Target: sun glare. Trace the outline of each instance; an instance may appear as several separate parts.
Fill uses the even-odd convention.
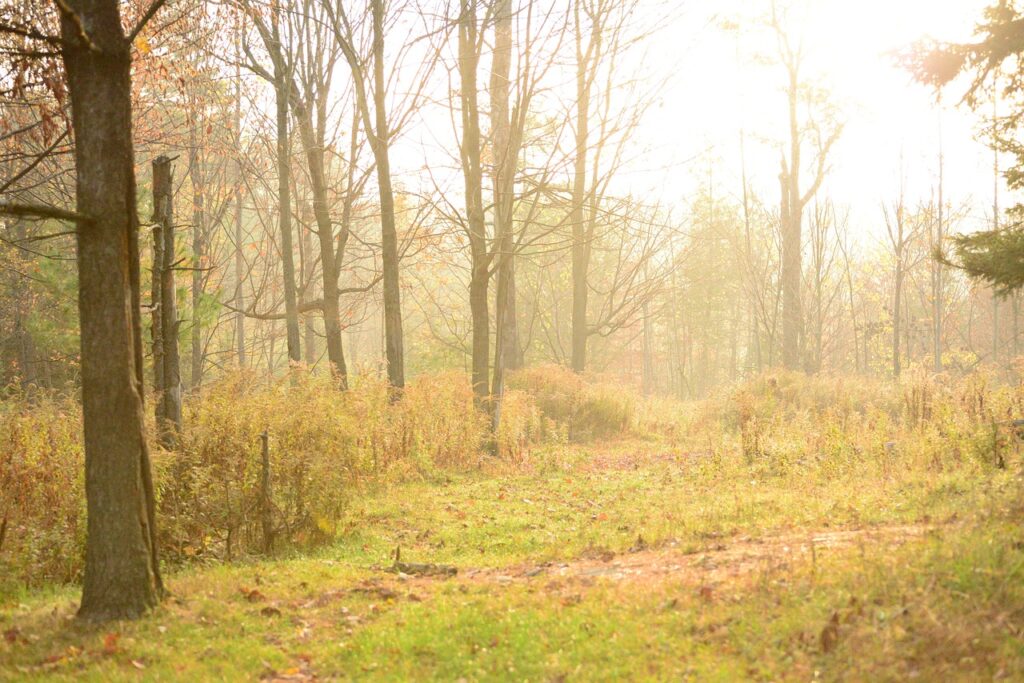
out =
[[[981,0],[866,0],[862,2],[816,0],[798,4],[807,76],[835,102],[845,127],[838,157],[827,182],[833,195],[854,206],[874,206],[902,174],[915,192],[927,195],[937,176],[940,120],[944,135],[947,177],[966,196],[991,191],[986,169],[991,165],[991,152],[975,139],[977,118],[951,107],[937,107],[933,91],[914,82],[895,62],[895,53],[926,36],[944,40],[966,40],[985,3]],[[667,73],[669,84],[644,131],[650,153],[638,162],[634,181],[639,191],[682,194],[707,179],[709,163],[719,178],[733,178],[738,185],[741,170],[740,131],[745,135],[748,167],[760,169],[751,179],[763,192],[773,191],[775,175],[762,169],[777,169],[778,145],[785,139],[786,115],[782,72],[767,62],[777,48],[762,27],[771,3],[765,2],[723,2],[683,9],[677,23],[680,28],[657,36],[666,49],[652,51],[651,68]],[[662,168],[680,168],[681,184],[664,187]],[[871,236],[878,222],[856,214],[859,232]],[[740,27],[739,32],[720,30],[725,21]]]

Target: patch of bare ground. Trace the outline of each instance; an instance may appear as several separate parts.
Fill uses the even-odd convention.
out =
[[[641,449],[637,450],[616,450],[597,452],[579,467],[585,471],[629,471],[659,463],[677,465],[685,465],[709,455],[705,452],[683,452],[671,450],[654,449],[650,450]]]
[[[599,585],[621,586],[631,591],[663,588],[665,583],[688,584],[708,595],[720,588],[740,587],[744,582],[767,574],[778,575],[800,568],[811,567],[830,554],[856,552],[877,552],[922,539],[937,529],[935,524],[907,524],[785,533],[754,538],[749,536],[715,539],[701,550],[686,550],[671,542],[659,548],[649,548],[640,538],[627,553],[617,554],[605,549],[592,549],[577,560],[527,564],[498,569],[461,569],[454,580],[463,584],[487,586],[538,585],[551,589],[582,589]],[[437,578],[399,575],[399,580],[428,591]]]

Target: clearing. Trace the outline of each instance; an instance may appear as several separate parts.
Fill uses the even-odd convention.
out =
[[[167,572],[172,598],[145,621],[94,628],[73,621],[77,589],[27,593],[0,608],[0,678],[66,680],[255,680],[300,681],[345,679],[534,680],[690,679],[694,680],[865,679],[975,680],[1024,678],[1024,533],[1020,523],[1022,480],[1016,467],[982,475],[953,472],[809,473],[753,477],[752,470],[724,466],[709,455],[680,453],[659,442],[630,441],[567,451],[531,473],[485,472],[394,486],[356,496],[337,541],[313,554],[251,563],[196,565]],[[396,546],[403,562],[457,567],[457,575],[411,575],[390,571]]]

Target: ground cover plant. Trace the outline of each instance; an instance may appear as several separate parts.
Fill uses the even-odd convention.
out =
[[[620,678],[761,679],[1012,679],[1023,674],[1021,575],[1024,571],[1022,460],[1013,431],[991,421],[1020,398],[1019,390],[972,378],[954,386],[916,377],[898,386],[870,382],[858,387],[777,373],[698,404],[637,401],[629,423],[614,438],[572,443],[554,426],[524,454],[498,456],[473,448],[474,458],[426,457],[411,449],[385,471],[343,431],[318,430],[309,452],[324,451],[340,473],[360,461],[361,467],[336,482],[346,502],[334,510],[316,508],[315,488],[306,488],[307,506],[325,517],[295,531],[267,556],[239,530],[231,556],[217,518],[196,499],[197,511],[168,513],[167,545],[178,552],[167,576],[170,599],[147,620],[93,627],[74,621],[75,588],[33,578],[6,582],[1,618],[4,676],[47,679],[223,678],[228,680],[431,679],[615,680]],[[215,417],[220,397],[228,395],[240,415],[236,384],[210,388],[211,406],[192,406]],[[227,440],[217,446],[258,461],[259,439]],[[286,467],[274,493],[299,521]],[[184,528],[208,523],[205,548],[183,542]],[[339,413],[375,399],[372,387],[334,407]],[[396,411],[403,430],[418,420],[383,400],[373,406]],[[287,383],[264,385],[273,396],[309,390]],[[304,444],[306,426],[279,441]],[[236,427],[215,418],[219,439]],[[932,416],[917,415],[924,392]],[[396,554],[414,573],[395,571]],[[255,406],[271,399],[250,389]],[[182,490],[194,491],[195,481],[177,481]],[[296,424],[290,415],[274,429]],[[187,445],[178,457],[194,458]],[[323,473],[309,479],[325,486]]]

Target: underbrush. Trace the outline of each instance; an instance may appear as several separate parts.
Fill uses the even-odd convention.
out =
[[[173,452],[154,448],[153,459],[163,557],[173,563],[211,558],[230,559],[267,550],[317,546],[333,539],[351,498],[366,487],[411,480],[435,479],[447,472],[475,471],[484,466],[516,469],[533,466],[539,447],[625,433],[632,428],[631,404],[599,385],[591,385],[561,368],[539,368],[514,377],[502,400],[500,428],[491,435],[488,416],[476,407],[469,380],[459,372],[417,377],[395,400],[384,380],[360,376],[351,391],[340,392],[329,378],[297,372],[290,377],[274,379],[245,372],[228,373],[186,399],[183,432]],[[0,590],[77,580],[82,569],[85,526],[84,465],[79,404],[67,397],[13,395],[0,403]],[[264,485],[264,434],[268,453],[269,487]]]
[[[816,471],[829,476],[854,472],[887,476],[904,471],[941,471],[951,469],[1005,469],[1010,459],[1019,459],[1020,441],[1016,420],[1024,416],[1024,385],[1002,385],[979,373],[959,379],[912,372],[896,383],[858,377],[809,377],[796,373],[776,372],[763,376],[682,411],[679,420],[670,427],[682,447],[728,460],[737,459],[759,477]]]
[[[692,460],[699,480],[776,481],[781,488],[802,479],[869,486],[901,480],[937,481],[935,474],[956,474],[961,481],[974,481],[1019,459],[1019,445],[1012,421],[1024,414],[1024,390],[976,375],[955,381],[913,372],[898,384],[858,378],[770,373],[702,402],[684,403],[665,398],[643,397],[623,386],[577,375],[563,368],[549,366],[527,369],[509,377],[497,433],[490,433],[489,416],[475,407],[471,385],[461,372],[418,377],[395,401],[383,380],[361,376],[349,392],[339,392],[327,378],[297,373],[292,378],[272,379],[247,373],[228,373],[186,400],[183,433],[175,451],[155,450],[153,456],[163,557],[171,563],[232,559],[266,552],[308,548],[335,541],[348,528],[351,503],[374,490],[404,482],[442,483],[456,473],[484,472],[492,474],[560,472],[568,462],[596,458],[583,444],[625,437],[663,453]],[[82,569],[85,517],[80,408],[70,397],[15,395],[0,402],[0,594],[25,586],[76,581]],[[269,487],[264,487],[263,434],[267,444]]]
[[[570,441],[581,442],[610,438],[628,431],[634,423],[638,398],[633,391],[618,385],[583,377],[562,366],[549,365],[523,369],[509,378],[509,386],[532,397],[541,416],[545,435],[559,435]]]

